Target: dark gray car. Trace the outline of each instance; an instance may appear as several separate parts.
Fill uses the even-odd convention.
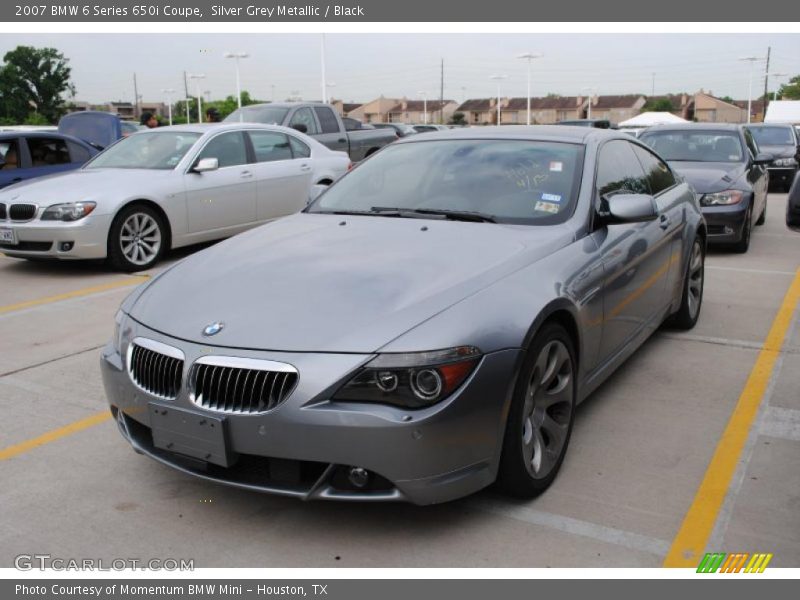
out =
[[[576,408],[667,319],[680,328],[694,326],[702,303],[706,226],[694,193],[657,155],[628,135],[588,128],[511,127],[439,131],[394,143],[331,186],[304,211],[239,236],[185,259],[127,297],[117,315],[114,338],[102,351],[101,364],[106,393],[122,434],[137,451],[192,475],[242,488],[306,498],[437,503],[473,493],[497,480],[508,493],[528,497],[543,492],[557,475],[568,445]]]
[[[788,192],[800,167],[800,135],[791,124],[753,124],[747,126],[754,137],[760,151],[773,155],[773,160],[768,166],[770,178],[770,185],[783,192]]]

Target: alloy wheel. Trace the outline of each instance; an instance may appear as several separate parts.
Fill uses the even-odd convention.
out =
[[[704,277],[704,264],[702,246],[699,241],[695,241],[693,247],[689,265],[687,299],[688,303],[689,313],[692,319],[696,317],[701,305],[703,291]]]
[[[527,391],[523,411],[523,426],[522,437],[524,461],[530,475],[537,480],[547,477],[556,466],[568,439],[573,407],[574,383],[573,363],[569,352],[564,343],[558,340],[553,340],[545,345],[539,353]]]
[[[151,216],[142,212],[134,212],[123,222],[120,232],[119,241],[122,252],[126,259],[132,263],[139,266],[148,264],[158,256],[161,247],[162,239],[161,231],[158,222]]]

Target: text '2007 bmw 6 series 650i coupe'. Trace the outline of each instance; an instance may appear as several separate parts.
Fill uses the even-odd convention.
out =
[[[653,152],[630,136],[599,129],[561,127],[467,129],[413,136],[386,147],[322,193],[304,211],[250,231],[183,260],[131,294],[116,315],[116,331],[100,357],[105,388],[120,431],[138,452],[198,477],[242,488],[306,498],[437,503],[468,495],[496,481],[507,493],[528,498],[542,492],[553,482],[566,453],[577,406],[667,319],[682,329],[694,326],[702,303],[706,228],[694,191]]]

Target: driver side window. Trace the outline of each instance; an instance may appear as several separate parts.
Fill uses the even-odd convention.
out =
[[[319,133],[314,116],[310,108],[305,107],[299,109],[293,114],[289,123],[289,128],[299,124],[306,127],[305,133],[309,135],[317,135]]]
[[[621,140],[615,140],[605,144],[600,150],[596,180],[596,202],[600,201],[603,196],[618,194],[649,194],[650,191],[645,173],[629,142]]]
[[[219,168],[241,165],[248,163],[247,154],[244,137],[244,133],[240,131],[223,133],[213,138],[203,149],[197,157],[196,161],[206,158],[216,158],[219,164]]]

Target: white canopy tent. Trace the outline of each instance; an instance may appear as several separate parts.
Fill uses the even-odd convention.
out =
[[[645,112],[618,124],[619,128],[638,128],[647,127],[655,125],[666,124],[684,123],[689,122],[684,119],[668,112]]]
[[[796,125],[800,125],[800,101],[773,101],[769,103],[764,120],[765,123],[788,123]]]

